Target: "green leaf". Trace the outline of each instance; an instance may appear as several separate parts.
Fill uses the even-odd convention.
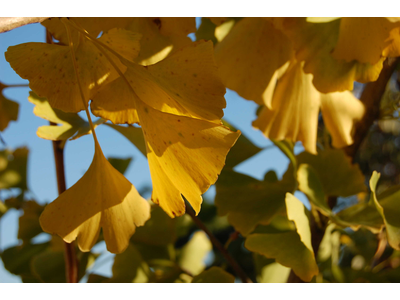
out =
[[[175,227],[176,219],[171,219],[162,209],[161,207],[153,205],[151,212],[151,218],[146,222],[144,226],[137,228],[135,233],[130,240],[136,243],[140,243],[159,246],[167,245],[174,242],[176,240]]]
[[[64,252],[62,251],[58,251],[54,252],[50,251],[45,251],[33,257],[31,264],[32,273],[43,282],[48,283],[66,283]]]
[[[130,141],[133,145],[135,145],[140,152],[145,156],[147,156],[146,144],[145,143],[143,135],[142,129],[137,127],[132,126],[128,126],[128,127],[111,124],[106,123],[105,125],[109,126],[117,131]]]
[[[293,168],[294,166],[295,173],[297,169],[297,160],[295,155],[294,154],[294,143],[291,141],[287,140],[283,140],[277,141],[279,140],[270,139],[288,158],[292,164]]]
[[[311,165],[305,164],[301,164],[298,169],[297,174],[297,179],[299,184],[298,189],[304,193],[312,204],[322,213],[326,216],[331,216],[332,214],[331,210],[327,204],[325,194],[323,190],[323,187],[320,181],[317,173]]]
[[[256,233],[248,236],[245,243],[245,247],[251,251],[258,253],[270,258],[275,258],[277,262],[292,269],[303,281],[310,281],[319,271],[315,259],[311,243],[311,235],[308,218],[307,218],[304,205],[295,197],[288,193],[286,196],[286,202],[288,219],[294,221],[296,227],[296,231],[292,231],[275,234],[262,234]]]
[[[110,279],[109,277],[105,277],[101,275],[95,274],[91,273],[93,274],[89,274],[88,278],[87,283],[102,283],[106,282]]]
[[[140,253],[132,243],[130,243],[127,249],[123,253],[115,255],[114,263],[112,269],[113,276],[108,282],[131,282],[144,283],[148,281],[150,275],[150,271],[149,267],[142,257]]]
[[[231,149],[227,155],[224,170],[227,168],[232,168],[261,151],[262,149],[256,146],[247,138],[242,134],[237,140],[235,144]],[[237,129],[226,121],[222,120],[223,124],[233,131],[237,131]]]
[[[4,97],[2,93],[2,89],[0,89],[0,131],[4,131],[7,128],[10,121],[17,121],[18,117],[19,109],[19,104],[15,102]]]
[[[228,222],[234,226],[236,230],[245,235],[249,234],[255,228],[257,224],[268,224],[275,215],[285,212],[284,200],[286,192],[292,192],[294,188],[294,182],[289,180],[276,182],[264,181],[259,181],[246,175],[229,170],[225,170],[220,176],[216,184],[216,192],[215,205],[217,206],[219,215],[228,215]]]
[[[18,275],[29,275],[31,272],[30,267],[30,263],[33,257],[38,254],[44,251],[49,245],[48,241],[47,243],[37,244],[25,244],[21,246],[15,246],[7,249],[1,254],[4,265],[5,269],[6,269],[13,274]]]
[[[372,175],[370,180],[371,196],[372,200],[383,219],[386,227],[388,239],[390,246],[397,250],[400,250],[400,193],[400,189],[390,195],[385,194],[384,198],[378,201],[376,193],[376,188],[378,181],[380,177],[380,173],[374,171]]]
[[[28,241],[37,235],[43,232],[39,222],[39,217],[42,212],[44,207],[40,205],[34,201],[28,201],[24,203],[23,208],[24,213],[19,219],[18,239],[22,239],[24,242]]]
[[[212,249],[212,245],[206,234],[202,231],[196,231],[193,235],[189,242],[183,247],[180,253],[178,262],[182,269],[189,272],[194,275],[197,275],[205,269],[205,265],[204,260],[206,256]]]
[[[16,188],[20,188],[22,190],[27,190],[26,173],[27,175],[27,163],[29,150],[24,147],[16,149],[14,152],[7,150],[0,151],[3,157],[7,157],[8,163],[6,167],[2,170],[0,170],[0,189]]]
[[[122,174],[126,174],[125,173],[130,164],[132,160],[132,157],[126,158],[125,159],[112,157],[108,157],[108,161],[110,162],[112,166]]]
[[[319,150],[317,155],[313,155],[304,151],[296,157],[299,165],[304,164],[308,164],[313,167],[318,176],[323,187],[324,193],[327,196],[338,196],[345,197],[366,191],[366,187],[364,183],[364,177],[357,164],[352,164],[350,158],[345,154],[343,150],[333,149],[327,149],[323,150]]]
[[[74,140],[80,137],[91,133],[91,131],[89,123],[81,118],[77,113],[69,113],[56,109],[52,108],[46,98],[42,98],[38,96],[31,90],[28,100],[35,105],[34,112],[35,115],[51,122],[59,124],[59,126],[56,125],[42,126],[38,128],[37,135],[42,138],[55,141],[60,140],[64,141],[68,139]],[[95,128],[106,121],[100,118],[93,124]]]
[[[235,277],[231,274],[218,267],[213,266],[209,269],[204,271],[198,275],[193,278],[192,283],[234,283]]]
[[[215,36],[215,30],[217,26],[208,18],[204,17],[201,18],[201,23],[195,34],[196,36],[196,41],[203,40],[201,39],[207,40],[211,40],[214,44],[214,45],[218,43],[218,42]]]

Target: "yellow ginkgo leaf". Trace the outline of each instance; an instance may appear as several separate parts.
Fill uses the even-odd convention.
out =
[[[141,45],[141,50],[135,62],[145,65],[150,65],[159,62],[177,50],[192,43],[191,39],[187,35],[196,30],[195,18],[151,18],[139,17],[134,19],[126,28],[129,30],[142,34]]]
[[[359,100],[349,91],[344,92],[340,92],[324,94],[321,94],[321,109],[324,122],[332,137],[332,145],[336,148],[341,148],[350,145],[354,142],[353,138],[355,126],[356,123],[361,120],[365,113],[365,105]]]
[[[181,215],[185,213],[185,204],[181,194],[187,199],[195,211],[199,213],[202,200],[201,195],[215,182],[224,165],[226,155],[239,136],[241,132],[232,132],[224,126],[208,121],[165,113],[154,109],[139,100],[137,103],[139,116],[147,146],[147,154],[153,185],[152,200],[163,208],[166,213],[172,217]]]
[[[37,43],[26,43],[9,47],[5,55],[12,68],[23,78],[29,80],[29,86],[38,96],[47,98],[52,107],[68,112],[77,112],[85,108],[81,99],[71,58],[70,50],[69,46],[62,46],[53,44]],[[98,90],[101,86],[114,80],[118,77],[118,74],[109,62],[93,43],[84,38],[80,43],[75,46],[76,57],[79,75],[81,79],[84,96],[87,102]],[[126,58],[128,55],[132,59],[139,53],[139,42],[140,35],[121,29],[114,29],[103,35],[99,40],[112,45],[115,40],[115,46],[110,46],[116,51]],[[121,70],[125,72],[126,68],[116,57],[112,56],[114,61]]]
[[[19,105],[19,104],[15,102],[4,97],[2,92],[0,89],[0,131],[2,131],[7,128],[8,125],[10,121],[15,121],[18,119]]]
[[[104,33],[111,29],[116,28],[125,28],[128,24],[132,22],[133,18],[121,17],[75,17],[69,19],[82,27],[90,34],[96,38],[102,31]],[[65,27],[59,18],[50,18],[40,23],[46,27],[53,36],[63,44],[68,45],[68,39]],[[72,39],[74,44],[78,43],[80,34],[76,30],[71,32]]]
[[[207,42],[201,41],[192,44],[178,51],[169,57],[156,64],[146,67],[130,63],[128,69],[124,75],[139,98],[148,105],[160,111],[186,116],[208,120],[219,124],[223,114],[223,109],[226,105],[224,97],[225,89],[218,76],[213,57],[213,46],[211,41]],[[110,120],[114,123],[137,123],[138,119],[133,94],[123,78],[119,78],[102,89],[98,94],[93,97],[92,112],[97,116]],[[116,99],[114,102],[109,99]]]
[[[59,140],[76,139],[84,135],[90,134],[91,132],[90,126],[88,122],[84,120],[76,113],[66,113],[60,110],[53,109],[45,98],[41,98],[39,97],[31,91],[28,100],[35,105],[33,112],[37,116],[59,125],[42,126],[38,128],[37,135],[42,138],[55,141]],[[106,121],[103,119],[99,119],[93,124],[95,128]]]
[[[109,251],[113,253],[121,253],[127,248],[129,241],[137,226],[142,226],[150,217],[150,204],[138,194],[135,188],[124,176],[114,169],[104,156],[96,141],[95,146],[95,153],[92,163],[87,171],[79,181],[46,207],[40,218],[40,224],[45,232],[57,234],[69,243],[76,239],[79,247],[83,251],[89,251],[95,244],[102,228],[105,242]]]
[[[333,57],[338,60],[344,60],[347,62],[354,60],[364,63],[376,64],[383,56],[399,56],[400,54],[395,51],[390,51],[391,47],[391,42],[396,42],[396,35],[392,36],[392,40],[388,39],[392,30],[400,27],[400,22],[391,23],[387,18],[365,17],[356,18],[349,17],[347,18],[342,18],[340,22],[340,29],[339,38],[332,54]],[[400,41],[400,36],[397,36],[397,40]],[[398,30],[393,32],[398,34]]]
[[[276,87],[272,99],[272,109],[265,106],[261,111],[257,120],[253,121],[253,126],[261,130],[265,136],[272,139],[281,140],[288,139],[294,142],[298,141],[302,141],[304,148],[311,153],[316,154],[316,146],[318,119],[320,104],[320,94],[314,87],[312,83],[312,75],[304,73],[302,69],[302,63],[293,61],[286,72],[282,77]]]
[[[304,72],[314,74],[313,82],[314,86],[321,92],[326,93],[339,91],[352,90],[354,81],[366,83],[366,82],[375,81],[378,77],[383,65],[384,57],[380,58],[376,63],[372,64],[355,61],[347,62],[343,60],[337,60],[332,56],[332,52],[336,47],[339,36],[340,26],[341,20],[336,20],[324,23],[315,23],[307,22],[306,18],[287,18],[275,20],[293,43],[296,54],[297,61],[305,61],[304,68]]]
[[[259,104],[263,104],[267,88],[275,72],[291,59],[293,54],[291,42],[288,39],[281,31],[275,28],[272,23],[265,19],[261,18],[244,18],[235,25],[229,33],[215,48],[215,55],[217,64],[219,68],[219,73],[225,86],[235,91],[241,96],[248,100],[252,100]]]

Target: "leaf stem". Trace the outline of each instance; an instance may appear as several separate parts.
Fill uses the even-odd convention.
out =
[[[207,234],[210,239],[210,240],[214,246],[218,249],[232,267],[236,274],[241,280],[244,283],[252,283],[251,279],[248,277],[236,261],[229,253],[214,235],[208,229],[199,218],[196,217],[195,213],[188,203],[186,203],[186,212],[192,219],[197,226]]]

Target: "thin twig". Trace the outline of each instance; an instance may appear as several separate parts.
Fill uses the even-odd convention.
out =
[[[248,277],[236,261],[223,246],[219,241],[208,229],[202,222],[199,218],[197,218],[193,210],[187,202],[186,205],[186,212],[192,219],[197,226],[207,234],[210,239],[210,240],[214,246],[218,249],[225,258],[229,264],[230,264],[237,275],[241,280],[244,283],[252,283],[251,279]]]

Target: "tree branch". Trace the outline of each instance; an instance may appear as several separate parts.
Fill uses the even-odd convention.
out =
[[[251,279],[248,277],[236,261],[229,253],[219,241],[208,229],[202,222],[199,218],[197,218],[193,210],[187,202],[186,205],[186,212],[192,219],[197,226],[207,234],[210,239],[210,240],[214,246],[218,249],[232,267],[236,274],[241,280],[244,283],[252,283]]]

